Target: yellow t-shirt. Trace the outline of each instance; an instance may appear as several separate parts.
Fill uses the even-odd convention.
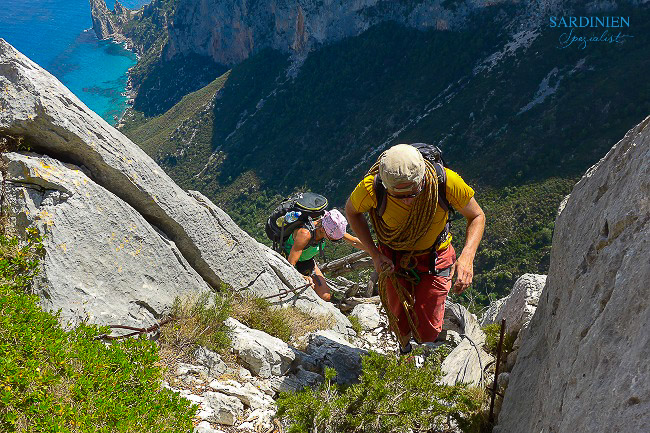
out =
[[[474,190],[455,172],[445,167],[447,177],[446,186],[446,197],[448,201],[455,209],[459,210],[465,207],[474,195]],[[370,175],[365,177],[357,186],[350,196],[350,201],[357,211],[363,213],[377,207],[377,201],[373,187],[374,176]],[[411,205],[406,205],[399,200],[387,195],[387,202],[385,211],[382,217],[386,224],[392,228],[398,227],[406,221]],[[436,211],[433,222],[426,234],[415,245],[415,250],[424,250],[430,248],[443,230],[448,218],[448,213],[438,205]],[[450,233],[445,241],[440,244],[438,251],[446,248],[451,242],[452,237]]]

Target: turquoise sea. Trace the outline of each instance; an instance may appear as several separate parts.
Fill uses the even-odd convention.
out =
[[[92,29],[89,0],[0,0],[0,36],[24,54],[57,77],[61,81],[90,108],[100,115],[111,124],[115,123],[126,107],[126,97],[123,95],[127,80],[127,70],[136,63],[136,56],[118,44],[98,40]],[[121,3],[127,8],[136,9],[149,2],[149,0],[122,0]],[[114,7],[111,1],[109,8]]]

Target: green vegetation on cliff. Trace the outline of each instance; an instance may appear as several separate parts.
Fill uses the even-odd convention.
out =
[[[161,377],[156,344],[144,338],[130,339],[106,345],[96,338],[110,329],[83,324],[69,331],[62,329],[57,316],[45,312],[39,307],[37,297],[31,293],[31,283],[38,270],[38,261],[43,252],[42,242],[35,230],[27,233],[27,240],[0,235],[0,432],[117,432],[185,433],[193,431],[192,418],[196,407],[179,395],[161,387]]]
[[[413,357],[402,357],[386,356],[371,352],[362,358],[362,372],[359,383],[341,387],[332,381],[337,372],[327,367],[325,382],[316,390],[308,388],[298,393],[283,393],[278,400],[278,416],[290,422],[289,433],[357,432],[388,433],[408,431],[452,431],[451,425],[459,427],[460,431],[478,433],[488,426],[481,410],[484,395],[481,390],[463,385],[449,386],[438,384],[442,376],[440,366],[447,349],[442,346],[429,356],[420,368],[415,368]]]

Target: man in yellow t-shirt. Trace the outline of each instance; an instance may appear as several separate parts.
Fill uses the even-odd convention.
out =
[[[350,226],[371,255],[375,269],[382,274],[380,291],[384,306],[392,319],[391,328],[398,337],[403,354],[410,350],[410,338],[414,337],[419,343],[434,341],[441,330],[444,313],[444,303],[451,286],[452,277],[456,274],[455,292],[462,293],[471,283],[473,276],[473,261],[484,230],[485,216],[474,197],[474,192],[458,174],[446,168],[445,194],[447,201],[467,219],[467,234],[464,248],[457,261],[451,241],[451,235],[446,229],[448,211],[434,197],[438,180],[433,165],[424,159],[419,150],[409,144],[400,144],[390,148],[381,155],[378,162],[357,186],[347,201],[346,212]],[[375,188],[377,175],[386,191],[385,208],[378,202]],[[369,212],[380,244],[376,246],[364,217],[364,212]],[[409,300],[405,311],[404,299]]]

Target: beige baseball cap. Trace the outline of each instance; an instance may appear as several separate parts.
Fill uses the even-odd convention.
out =
[[[419,185],[422,181],[425,175],[426,164],[423,157],[419,150],[408,144],[399,144],[390,148],[383,153],[380,159],[379,166],[379,175],[385,187],[398,192],[404,192],[412,190],[412,185],[405,188],[396,188],[395,186],[401,183],[414,183]]]

